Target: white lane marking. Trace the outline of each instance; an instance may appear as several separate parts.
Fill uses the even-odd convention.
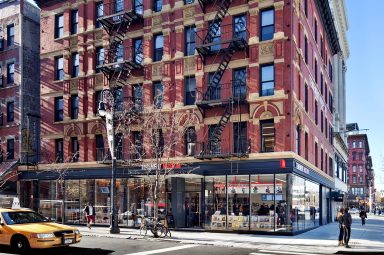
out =
[[[189,244],[191,245],[186,245],[173,247],[160,249],[154,250],[140,252],[134,253],[123,254],[126,255],[148,255],[153,254],[162,253],[179,250],[184,249],[186,249],[198,246],[199,245],[195,245]]]
[[[284,251],[268,250],[259,250],[259,252],[263,252],[262,254],[268,253],[271,254],[286,254],[301,255],[305,254],[306,255],[309,253],[307,252],[298,252]],[[313,255],[320,255],[322,254],[312,253],[310,254]],[[254,253],[250,253],[253,255]],[[257,253],[255,253],[255,254],[259,254]]]

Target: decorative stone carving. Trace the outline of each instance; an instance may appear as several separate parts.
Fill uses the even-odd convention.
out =
[[[74,47],[78,45],[78,39],[76,35],[75,37],[71,37],[70,40],[70,47]]]
[[[154,27],[161,26],[162,22],[162,16],[160,15],[156,15],[158,16],[153,16],[152,21],[152,26]]]
[[[196,57],[189,57],[184,59],[184,71],[195,71],[196,69]]]
[[[98,86],[103,86],[103,75],[101,74],[97,74],[95,77],[95,85]]]
[[[78,90],[79,79],[78,81],[78,79],[74,79],[70,81],[70,91],[77,90]]]
[[[102,40],[103,36],[103,30],[99,30],[95,32],[95,40]]]
[[[184,20],[189,19],[194,19],[195,15],[195,7],[193,6],[190,7],[183,10],[183,16]]]
[[[162,74],[162,64],[160,63],[156,63],[158,64],[153,64],[152,67],[152,76],[161,76]]]
[[[261,44],[260,47],[260,57],[266,56],[268,55],[272,55],[273,57],[274,51],[273,43],[269,43],[267,44]]]

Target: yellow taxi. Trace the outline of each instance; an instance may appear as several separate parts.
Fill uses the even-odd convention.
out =
[[[77,228],[51,222],[43,216],[29,209],[4,209],[0,208],[0,245],[9,245],[20,252],[24,252],[32,248],[49,248],[61,246],[66,246],[80,242],[82,236]]]

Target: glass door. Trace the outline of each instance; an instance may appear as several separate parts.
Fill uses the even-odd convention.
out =
[[[201,203],[201,193],[199,192],[186,192],[185,195],[185,200],[186,210],[185,208],[186,216],[186,227],[190,228],[201,227],[200,207]]]

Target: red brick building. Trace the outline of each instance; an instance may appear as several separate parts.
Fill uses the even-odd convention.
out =
[[[368,138],[366,134],[353,134],[348,136],[349,157],[348,170],[348,184],[349,192],[348,201],[350,206],[353,206],[359,209],[363,208],[367,210],[369,207],[369,203],[371,196],[374,196],[374,172],[372,168],[372,159],[370,153]],[[372,198],[374,202],[374,198],[372,197]]]
[[[0,118],[0,194],[5,195],[16,195],[17,166],[21,163],[27,165],[34,164],[38,161],[39,147],[39,89],[39,47],[38,43],[39,37],[39,10],[37,6],[29,1],[21,1],[4,2],[0,3]]]
[[[22,183],[30,193],[40,193],[40,199],[67,201],[60,212],[51,210],[53,204],[39,205],[39,209],[53,218],[76,222],[83,220],[73,218],[73,210],[79,210],[86,201],[94,201],[97,209],[97,223],[108,223],[105,213],[109,205],[108,188],[111,168],[98,161],[98,151],[103,151],[106,134],[103,120],[96,114],[100,91],[113,86],[118,103],[131,99],[136,108],[159,108],[165,111],[193,111],[198,121],[191,129],[194,135],[175,147],[176,155],[182,155],[182,162],[198,166],[199,170],[189,177],[175,177],[168,180],[163,210],[174,215],[176,227],[201,227],[212,230],[277,231],[301,231],[330,221],[330,190],[333,186],[332,106],[332,58],[340,49],[328,2],[315,0],[279,1],[226,0],[222,1],[195,0],[119,1],[71,1],[37,1],[41,9],[41,83],[42,145],[45,164],[40,164],[40,170],[58,169],[62,165],[70,169],[65,176],[66,193],[60,194],[47,191],[49,187],[56,187],[56,174],[41,174],[35,186],[29,180],[38,177],[34,172],[23,172]],[[128,170],[121,166],[118,170],[118,201],[120,213],[136,211],[139,216],[153,213],[147,202],[145,178],[131,178]],[[130,137],[123,137],[121,160],[129,160],[128,155]],[[121,225],[135,225],[134,220],[122,217],[119,221]]]

